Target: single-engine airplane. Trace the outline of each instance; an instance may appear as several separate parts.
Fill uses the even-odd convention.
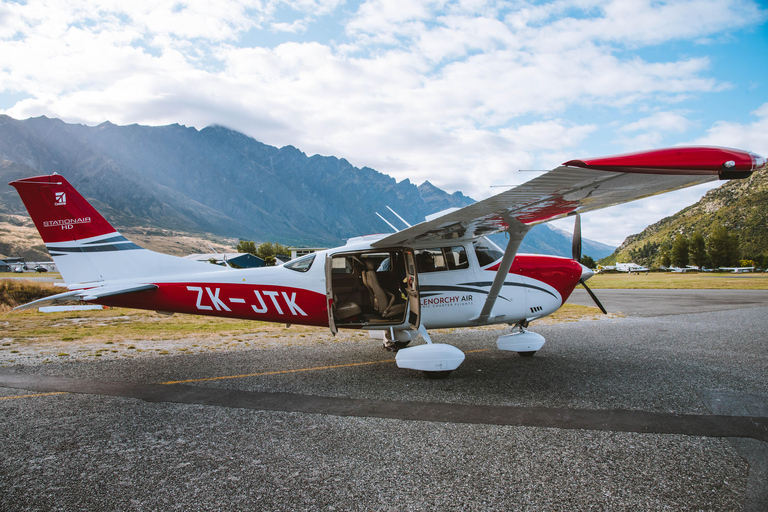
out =
[[[154,252],[137,246],[119,233],[60,175],[30,177],[13,182],[66,283],[68,291],[18,307],[22,309],[74,300],[102,305],[329,327],[335,335],[338,328],[368,329],[383,340],[386,347],[397,351],[397,366],[422,371],[430,378],[444,378],[464,361],[464,352],[450,345],[431,342],[428,329],[503,324],[514,326],[513,332],[499,337],[496,347],[530,357],[546,343],[543,337],[526,329],[530,322],[558,311],[578,284],[583,284],[593,273],[578,262],[581,251],[580,214],[614,205],[718,179],[741,179],[767,166],[765,158],[746,151],[714,147],[681,147],[584,160],[572,160],[515,188],[460,209],[452,209],[429,216],[426,221],[391,234],[363,236],[351,239],[344,246],[310,254],[276,267],[235,270]],[[520,243],[533,225],[575,215],[572,259],[552,256],[516,254]],[[503,251],[484,235],[505,231],[510,241]],[[407,347],[420,333],[427,344]],[[594,294],[587,288],[597,305],[604,311]]]

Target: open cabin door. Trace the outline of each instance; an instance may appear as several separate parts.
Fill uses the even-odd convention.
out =
[[[419,328],[421,319],[420,314],[420,301],[418,279],[418,274],[416,269],[415,256],[413,250],[407,249],[403,251],[405,262],[407,279],[406,288],[408,296],[408,305],[409,311],[408,322],[410,327],[415,330]]]
[[[334,315],[334,303],[332,287],[332,270],[333,258],[327,254],[325,262],[325,272],[326,294],[326,299],[330,332],[335,336],[337,334],[338,330],[335,324]]]
[[[374,249],[362,251],[341,252],[329,255],[326,260],[326,291],[330,329],[335,333],[338,328],[374,328],[417,329],[420,322],[420,304],[418,288],[418,279],[413,251],[409,249],[395,248],[397,249]]]

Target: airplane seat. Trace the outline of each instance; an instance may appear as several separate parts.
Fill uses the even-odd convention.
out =
[[[433,255],[426,251],[419,254],[417,262],[418,270],[420,272],[432,272],[436,270],[434,259]]]
[[[393,317],[405,313],[405,303],[395,304],[395,295],[383,288],[379,282],[376,270],[376,263],[369,259],[366,263],[367,269],[363,271],[362,276],[364,284],[369,290],[374,309],[381,314],[383,318]]]
[[[347,302],[343,304],[338,305],[338,307],[334,301],[334,318],[340,320],[344,320],[355,316],[361,314],[361,307],[357,303],[353,302]]]
[[[462,251],[458,253],[457,259],[458,259],[456,267],[458,269],[464,269],[469,267],[469,264],[466,253],[465,251]]]

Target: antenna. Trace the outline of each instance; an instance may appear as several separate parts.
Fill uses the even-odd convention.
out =
[[[409,223],[402,218],[398,213],[388,206],[385,207],[388,209],[404,223],[408,228],[412,227]]]
[[[396,232],[396,233],[400,231],[393,225],[389,222],[381,215],[377,212],[375,212],[378,217],[382,220]]]

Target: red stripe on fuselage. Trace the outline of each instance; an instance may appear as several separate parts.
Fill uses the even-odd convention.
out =
[[[156,290],[132,293],[103,298],[94,302],[109,306],[216,316],[273,322],[322,326],[328,326],[328,319],[325,295],[305,289],[281,286],[216,283],[155,283],[160,287]]]
[[[515,256],[510,272],[511,273],[534,279],[549,285],[556,289],[562,298],[564,304],[582,277],[582,266],[574,260],[555,256],[519,254]],[[498,270],[500,264],[496,264],[484,270],[494,271]]]

